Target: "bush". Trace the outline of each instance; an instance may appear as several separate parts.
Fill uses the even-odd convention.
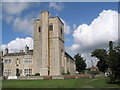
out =
[[[71,74],[69,73],[71,72],[67,71],[68,74]]]
[[[25,76],[33,76],[29,74],[28,74]]]
[[[85,74],[85,72],[83,71],[81,72],[78,73],[80,74]]]
[[[37,73],[33,76],[40,76],[40,73]]]
[[[62,73],[62,75],[71,75],[68,73]]]
[[[88,71],[88,74],[94,75],[99,74],[99,71]]]
[[[62,73],[62,75],[70,75],[70,72],[68,70],[67,73]]]

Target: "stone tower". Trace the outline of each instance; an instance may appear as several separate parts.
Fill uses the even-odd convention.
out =
[[[49,12],[47,11],[42,11],[41,14],[41,19],[35,20],[34,21],[34,44],[33,61],[33,71],[34,75],[36,73],[40,73],[40,75],[61,75],[64,70],[65,67],[64,62],[64,25],[60,19],[59,17],[49,17]]]

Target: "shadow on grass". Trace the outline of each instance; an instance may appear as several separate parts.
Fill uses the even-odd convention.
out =
[[[120,85],[120,81],[111,82],[109,81],[106,83],[112,84],[116,84]]]

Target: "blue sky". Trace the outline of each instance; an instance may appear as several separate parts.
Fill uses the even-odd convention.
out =
[[[62,3],[63,5],[62,9],[58,11],[53,8],[49,8],[49,3],[40,3],[36,2],[38,3],[30,3],[32,4],[31,7],[30,7],[21,13],[21,15],[19,16],[14,15],[14,17],[24,17],[29,14],[31,14],[31,12],[35,12],[38,16],[40,13],[40,11],[44,10],[48,10],[52,15],[50,16],[58,16],[67,22],[71,27],[71,31],[75,29],[73,29],[73,24],[76,24],[77,26],[84,23],[89,24],[99,15],[99,13],[103,11],[104,10],[109,10],[107,9],[115,10],[117,11],[118,9],[117,4],[119,3],[103,2],[105,3],[99,2],[94,3],[92,2],[76,2],[72,3],[74,2],[69,3],[71,2]],[[17,38],[17,37],[24,38],[29,36],[31,35],[26,35],[26,34],[14,31],[13,28],[12,22],[8,24],[4,18],[5,18],[4,13],[4,9],[3,11],[3,15],[2,26],[3,24],[2,28],[2,32],[3,38],[2,43],[5,44],[6,44],[11,41]],[[69,35],[65,35],[65,38],[68,38],[72,36],[71,34]],[[9,39],[8,37],[9,35]]]
[[[83,41],[78,40],[80,33],[77,38],[77,36],[76,32],[83,29],[83,30],[89,27],[94,26],[97,24],[91,25],[91,24],[93,21],[99,17],[101,18],[99,21],[101,20],[102,22],[102,16],[106,16],[110,14],[114,16],[116,16],[112,13],[116,13],[118,10],[118,3],[116,2],[76,2],[50,3],[45,2],[35,3],[34,2],[30,3],[26,2],[28,3],[22,2],[24,3],[3,3],[2,10],[2,18],[3,16],[2,23],[2,44],[6,45],[17,38],[19,38],[34,37],[30,34],[33,32],[28,30],[33,28],[31,21],[35,19],[40,18],[40,11],[44,10],[48,10],[50,13],[50,17],[53,16],[58,16],[64,21],[65,25],[66,32],[65,33],[65,45],[66,49],[69,53],[73,55],[78,52],[82,53],[82,52],[86,50],[85,48],[84,50],[79,48]],[[95,47],[99,46],[105,48],[105,44],[103,43],[98,44],[100,45],[96,45]],[[23,27],[17,22],[19,21],[24,24],[25,23],[27,25],[23,25]],[[72,49],[72,51],[71,52],[71,48],[78,48],[78,50]],[[85,39],[85,36],[82,35],[82,38]],[[102,13],[101,17],[99,14]],[[111,19],[112,21],[111,17],[110,15],[110,21]],[[78,28],[80,25],[82,26],[79,28]],[[110,39],[113,39],[114,41],[114,37]],[[74,51],[76,52],[72,53],[70,53]],[[86,36],[87,37],[89,38],[89,36]],[[109,19],[109,18],[107,19],[108,21]],[[93,36],[93,34],[90,35]],[[91,40],[90,44],[92,42]],[[84,25],[81,24],[86,24]],[[92,46],[91,48],[93,49]],[[88,32],[87,34],[89,34]],[[85,42],[87,42],[86,40]],[[110,10],[112,11],[109,11]],[[24,20],[24,23],[23,22]],[[31,25],[28,25],[29,24]],[[79,42],[81,43],[78,43]]]

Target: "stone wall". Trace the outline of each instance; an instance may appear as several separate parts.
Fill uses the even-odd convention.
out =
[[[39,80],[48,79],[67,79],[74,78],[72,79],[81,78],[89,78],[91,76],[89,75],[62,75],[60,76],[17,76],[17,80],[30,80],[34,79],[32,80],[37,79],[41,79]]]
[[[41,76],[24,76],[20,77],[20,76],[16,78],[18,79],[43,79],[43,77]]]
[[[41,14],[41,18],[36,20],[34,20],[34,51],[33,56],[34,54],[33,58],[34,60],[33,64],[34,72],[33,70],[34,75],[36,73],[41,73],[39,74],[43,76],[46,75],[63,75],[61,74],[65,71],[64,69],[65,65],[64,64],[64,51],[65,53],[64,46],[64,26],[62,22],[59,17],[49,17],[49,12],[47,11],[42,11]],[[51,31],[49,27],[49,26],[52,25],[53,29]],[[40,31],[39,29],[40,26]]]
[[[3,64],[4,68],[3,74],[4,76],[4,71],[7,70],[11,70],[11,72],[10,76],[16,76],[16,69],[22,70],[21,71],[20,76],[25,76],[24,73],[24,69],[32,69],[33,71],[33,63],[32,65],[33,60],[33,56],[32,58],[33,55],[23,55],[19,56],[7,56],[3,57],[3,61],[4,65]],[[26,58],[31,58],[32,59],[32,62],[31,63],[24,63],[24,60],[22,60]],[[6,59],[11,59],[11,63],[7,64],[4,63],[5,58]],[[19,60],[19,63],[17,67],[17,64],[17,60]]]
[[[66,66],[65,64],[66,67],[65,70],[67,74],[69,71],[69,73],[74,75],[76,72],[76,68],[75,61],[69,54],[65,52],[65,62]]]
[[[64,25],[60,18],[56,16],[57,17],[49,17],[49,12],[47,11],[42,11],[41,14],[41,19],[34,20],[34,45],[33,54],[31,55],[26,55],[8,56],[4,56],[3,59],[11,59],[13,63],[7,64],[4,63],[4,71],[11,71],[11,74],[8,75],[12,76],[16,76],[16,71],[17,73],[19,69],[20,71],[20,76],[25,76],[25,74],[23,73],[25,69],[32,69],[32,75],[34,75],[36,73],[40,73],[41,76],[50,75],[62,75],[62,73],[67,73],[68,70],[71,74],[75,74],[76,69],[75,68],[75,62],[73,58],[69,55],[66,57],[65,58],[64,40]],[[32,63],[24,63],[23,60],[25,58],[32,58]],[[52,30],[48,30],[51,28],[49,27],[52,23],[53,27],[53,29]],[[1,56],[2,54],[2,53],[0,54]],[[20,64],[15,64],[18,63]]]
[[[39,29],[40,28],[41,30],[41,20],[34,20],[34,44],[33,57],[33,74],[38,73],[40,73],[41,70],[40,69],[42,66],[42,43],[41,45],[42,41],[42,32],[39,32],[38,28]]]

